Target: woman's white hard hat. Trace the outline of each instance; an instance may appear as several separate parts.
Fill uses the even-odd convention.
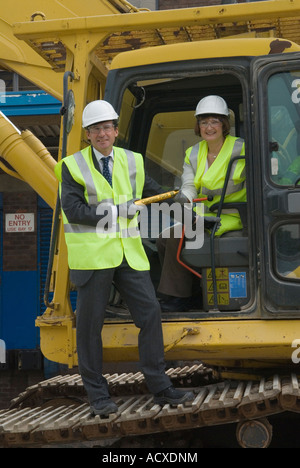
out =
[[[111,120],[115,120],[119,117],[110,103],[104,100],[96,100],[91,102],[84,108],[82,118],[82,125],[84,129],[91,125],[100,122]]]
[[[194,116],[195,115],[196,116],[206,114],[218,114],[222,115],[229,116],[229,110],[227,105],[225,101],[222,97],[215,95],[211,95],[205,97],[198,102]]]

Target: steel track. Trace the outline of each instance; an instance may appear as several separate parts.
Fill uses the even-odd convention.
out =
[[[10,409],[0,411],[0,447],[36,447],[48,444],[59,444],[121,438],[129,436],[137,436],[181,430],[261,419],[268,416],[284,412],[300,412],[300,387],[299,378],[294,374],[284,377],[275,376],[257,381],[228,381],[197,386],[193,384],[199,375],[206,379],[206,369],[200,366],[171,369],[167,372],[174,381],[193,390],[195,396],[193,401],[188,404],[175,407],[168,405],[161,407],[153,403],[153,396],[145,392],[144,382],[142,374],[120,374],[106,375],[113,397],[119,408],[119,412],[106,418],[91,417],[80,375],[58,376],[28,388],[25,392],[12,402]]]

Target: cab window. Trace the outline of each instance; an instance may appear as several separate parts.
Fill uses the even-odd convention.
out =
[[[300,174],[300,108],[299,104],[300,100],[300,71],[298,72],[287,72],[274,74],[269,80],[268,85],[269,136],[270,162],[270,178],[276,185],[289,186],[296,184]]]
[[[275,235],[275,253],[276,271],[279,275],[289,279],[300,280],[300,224],[296,223],[291,223],[289,224],[284,224],[277,229]]]
[[[180,111],[155,114],[152,120],[146,149],[145,166],[147,173],[163,187],[166,191],[181,186],[181,177],[186,150],[190,147],[198,143],[201,139],[194,131],[195,123],[194,109],[190,111]],[[235,136],[235,119],[234,112],[230,110],[231,135]]]

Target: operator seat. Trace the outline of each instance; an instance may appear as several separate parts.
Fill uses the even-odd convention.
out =
[[[240,202],[238,203],[224,203],[221,208],[228,209],[237,209],[239,212],[243,226],[243,229],[239,231],[232,231],[220,237],[215,236],[214,243],[215,267],[232,266],[248,266],[249,262],[248,257],[248,237],[247,214],[247,202]],[[185,247],[182,249],[181,256],[183,262],[196,268],[211,267],[211,249],[210,238],[206,236],[203,245],[200,249],[189,249]],[[211,206],[210,211],[217,211],[218,205],[216,204]]]

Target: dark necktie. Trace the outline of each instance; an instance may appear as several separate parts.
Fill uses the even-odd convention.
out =
[[[102,173],[103,175],[110,185],[112,185],[112,179],[111,174],[109,168],[109,161],[110,157],[104,157],[102,158],[103,166],[103,171]]]

